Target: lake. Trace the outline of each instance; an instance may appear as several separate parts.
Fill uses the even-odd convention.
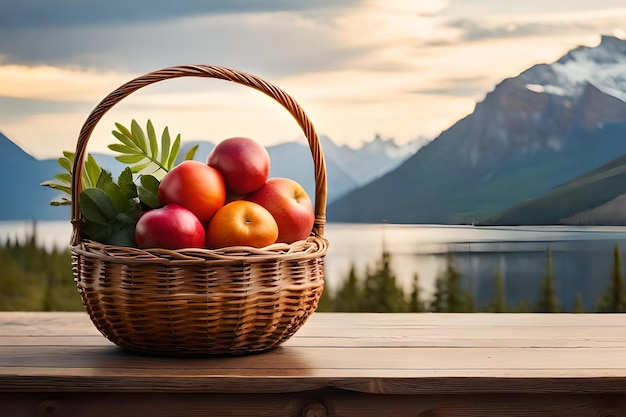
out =
[[[618,243],[623,259],[626,251],[626,227],[583,227],[561,226],[515,227],[488,227],[432,225],[350,224],[326,224],[325,234],[331,245],[325,262],[327,285],[331,292],[335,290],[346,276],[353,263],[360,275],[368,266],[373,268],[385,249],[391,254],[391,265],[400,282],[409,290],[414,274],[418,273],[420,285],[427,296],[432,294],[436,278],[446,266],[448,252],[452,255],[454,265],[463,275],[465,284],[473,293],[479,306],[493,295],[495,271],[500,267],[504,273],[507,302],[511,305],[518,305],[522,298],[531,303],[536,297],[546,272],[547,248],[551,250],[554,276],[562,305],[566,310],[572,307],[577,291],[581,294],[586,307],[592,310],[598,297],[607,286],[612,266],[614,245]],[[71,224],[63,221],[41,221],[36,224],[39,243],[50,248],[67,246],[71,232]],[[0,239],[23,239],[31,233],[33,226],[30,222],[0,222]]]

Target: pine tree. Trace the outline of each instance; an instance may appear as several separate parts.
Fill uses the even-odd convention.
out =
[[[503,312],[507,312],[508,308],[506,303],[505,288],[505,282],[503,270],[501,265],[499,265],[496,271],[494,280],[495,292],[493,299],[489,302],[486,308],[487,311],[497,313]]]
[[[347,278],[337,292],[333,302],[335,311],[344,312],[359,312],[362,301],[362,292],[354,263],[351,265],[349,273]]]
[[[421,293],[422,291],[419,285],[419,277],[417,273],[414,273],[413,280],[412,291],[410,295],[408,306],[408,312],[422,312],[426,311],[425,303],[421,298]]]
[[[613,261],[610,280],[605,292],[598,302],[597,309],[598,312],[626,312],[626,289],[624,283],[619,246],[615,243],[613,250]]]
[[[380,259],[377,263],[374,269],[367,268],[364,284],[362,311],[373,312],[400,312],[405,311],[405,299],[403,289],[398,285],[396,277],[391,268],[391,256],[389,252],[384,250]]]
[[[462,274],[455,268],[454,261],[452,254],[448,252],[447,257],[446,269],[441,275],[437,277],[435,292],[431,305],[431,311],[438,312],[451,312],[455,313],[462,312],[474,312],[474,302],[472,294],[462,288]]]
[[[435,291],[432,298],[430,302],[430,311],[435,312],[448,312],[447,301],[448,296],[447,291],[447,286],[444,277],[441,275],[436,278],[435,285]]]
[[[536,308],[536,312],[543,313],[554,313],[560,311],[560,305],[557,293],[556,292],[556,286],[553,274],[551,249],[548,245],[547,252],[547,262],[546,271],[539,296]]]

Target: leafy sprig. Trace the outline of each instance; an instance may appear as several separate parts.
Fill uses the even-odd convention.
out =
[[[81,213],[85,219],[84,230],[85,234],[91,239],[104,243],[122,246],[135,246],[134,236],[136,223],[145,211],[159,206],[157,195],[159,182],[156,178],[147,174],[140,177],[141,185],[135,185],[131,169],[127,166],[120,175],[116,184],[108,170],[103,170],[95,187],[83,189],[79,197]]]
[[[79,196],[80,210],[84,221],[83,232],[88,238],[102,243],[123,246],[135,246],[134,234],[137,221],[145,211],[159,207],[158,190],[160,179],[175,166],[180,150],[180,133],[172,143],[167,126],[163,131],[159,145],[153,125],[148,119],[145,133],[136,121],[132,120],[130,129],[118,123],[115,124],[117,130],[112,133],[121,142],[109,145],[109,149],[121,153],[115,158],[128,166],[122,171],[116,182],[109,171],[102,168],[90,153],[85,160],[82,172],[83,189]],[[74,152],[64,151],[63,156],[56,161],[65,171],[54,176],[54,180],[45,181],[40,184],[61,191],[71,196],[72,178],[72,169],[75,156]],[[51,205],[71,205],[71,199],[63,196],[51,201]],[[198,146],[194,145],[185,156],[185,160],[193,159]]]
[[[75,152],[63,151],[63,157],[57,159],[57,163],[66,171],[55,175],[54,180],[45,181],[40,184],[63,192],[71,196],[72,176],[72,167],[75,156]],[[84,188],[94,188],[98,182],[103,169],[98,164],[93,156],[89,154],[84,163],[84,168],[82,172],[82,180]],[[63,196],[51,201],[51,205],[58,206],[71,204],[71,200]]]
[[[165,127],[161,135],[159,146],[155,130],[151,120],[147,121],[145,133],[134,118],[129,129],[118,123],[114,124],[118,130],[113,130],[112,134],[121,142],[108,145],[109,149],[122,154],[115,157],[119,161],[129,165],[133,173],[149,172],[157,178],[161,178],[175,166],[181,147],[181,137],[179,133],[172,143],[168,127]],[[184,159],[189,160],[194,158],[199,145],[194,145],[187,153]]]

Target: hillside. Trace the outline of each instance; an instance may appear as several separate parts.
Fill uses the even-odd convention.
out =
[[[597,169],[574,179],[558,187],[539,197],[519,203],[494,218],[489,224],[506,225],[579,224],[591,224],[600,225],[623,224],[626,217],[626,213],[624,205],[626,192],[626,155],[622,155]]]

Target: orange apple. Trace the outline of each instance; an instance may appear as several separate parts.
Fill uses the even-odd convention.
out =
[[[236,200],[225,205],[216,212],[206,228],[206,246],[212,249],[233,246],[248,246],[259,248],[275,243],[278,236],[278,226],[272,215],[263,207],[255,203],[244,200]]]
[[[311,201],[308,195],[302,186],[294,180],[286,178],[270,178],[261,188],[253,192],[246,197],[246,200],[254,202],[262,206],[270,212],[276,221],[279,232],[277,242],[290,243],[308,238],[312,230],[315,216]]]
[[[222,174],[228,191],[234,194],[247,194],[262,186],[268,178],[270,166],[270,158],[266,149],[260,144],[252,139],[244,137],[232,137],[222,141],[212,150],[207,159],[207,164],[216,169]]]
[[[161,205],[165,205],[173,203],[185,207],[197,216],[200,221],[204,224],[225,204],[226,190],[223,178],[219,171],[199,161],[188,160],[181,163],[168,172],[161,181],[158,190],[158,198]]]

